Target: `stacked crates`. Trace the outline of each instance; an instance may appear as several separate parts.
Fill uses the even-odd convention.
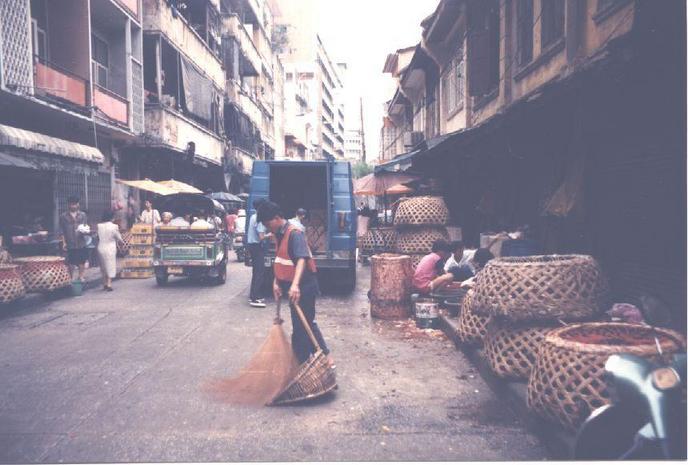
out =
[[[154,276],[154,269],[152,264],[153,258],[154,230],[152,224],[137,223],[131,227],[129,238],[129,252],[126,258],[120,259],[119,267],[120,271],[120,278],[129,279],[146,278],[150,278]]]

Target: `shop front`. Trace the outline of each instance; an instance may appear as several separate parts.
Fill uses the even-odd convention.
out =
[[[59,217],[67,208],[67,197],[74,196],[80,198],[81,209],[87,213],[89,223],[93,229],[105,210],[111,208],[111,174],[102,169],[103,154],[96,148],[0,124],[0,235],[2,239],[2,246],[14,256],[57,255],[61,254],[61,233],[59,229]]]

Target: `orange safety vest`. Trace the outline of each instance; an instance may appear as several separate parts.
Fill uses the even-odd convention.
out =
[[[296,228],[292,225],[288,225],[287,229],[281,241],[277,243],[276,257],[274,263],[274,276],[278,281],[291,282],[294,280],[296,267],[289,255],[288,250],[289,239],[291,234]],[[311,253],[310,248],[308,248],[310,258],[306,264],[307,269],[313,273],[317,273],[317,269]]]

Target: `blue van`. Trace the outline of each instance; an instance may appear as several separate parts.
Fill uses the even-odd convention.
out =
[[[334,279],[343,288],[351,290],[355,287],[356,277],[356,233],[357,221],[350,162],[332,161],[302,161],[280,160],[278,161],[254,161],[253,166],[247,210],[247,218],[255,212],[254,203],[259,199],[268,199],[280,205],[286,218],[293,218],[298,208],[305,208],[308,212],[306,224],[306,236],[319,270],[330,279]],[[274,261],[274,244],[266,255],[266,266],[271,267]]]

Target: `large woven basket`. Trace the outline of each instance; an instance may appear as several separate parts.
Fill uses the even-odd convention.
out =
[[[362,254],[371,255],[381,253],[389,253],[394,252],[396,243],[396,231],[391,227],[384,228],[370,228],[367,233],[358,240],[358,246]]]
[[[438,196],[420,196],[418,197],[410,198],[402,201],[397,208],[394,220],[394,225],[447,225],[449,218],[449,212],[443,198]]]
[[[19,265],[13,264],[0,264],[0,304],[12,302],[24,296],[26,292],[19,270]]]
[[[371,284],[370,288],[371,316],[383,319],[405,319],[410,316],[411,302],[411,287],[413,272],[409,256],[394,254],[378,254],[371,257]]]
[[[592,411],[610,401],[610,394],[604,376],[604,364],[611,355],[625,353],[653,359],[658,356],[653,336],[653,331],[650,327],[625,323],[582,323],[551,330],[547,335],[537,355],[536,362],[529,379],[527,401],[528,407],[537,414],[555,421],[572,431],[579,427]],[[670,354],[685,350],[685,339],[679,334],[670,330],[657,328],[658,337],[664,354]]]
[[[27,292],[46,292],[69,286],[71,283],[71,277],[64,258],[56,256],[35,256],[33,257],[24,257],[15,259],[14,262],[20,266],[20,273]]]
[[[487,329],[490,317],[478,315],[473,312],[473,307],[472,303],[474,291],[470,290],[464,297],[458,324],[457,332],[460,339],[464,344],[482,346],[485,337],[487,333]]]
[[[426,254],[431,252],[433,243],[439,239],[448,240],[448,235],[445,227],[433,227],[421,227],[410,230],[397,231],[396,251],[405,254]]]
[[[502,257],[491,260],[477,276],[475,288],[476,293],[474,303],[476,312],[501,316],[513,321],[534,320],[552,320],[561,319],[572,321],[589,319],[603,310],[606,304],[608,288],[607,282],[595,259],[586,255],[544,255],[523,257]]]
[[[527,379],[535,362],[537,353],[547,333],[553,328],[555,324],[512,323],[499,318],[492,318],[488,325],[484,343],[486,356],[494,373],[503,378]]]
[[[130,232],[125,232],[121,234],[122,238],[122,243],[118,242],[116,245],[117,251],[117,255],[120,257],[125,257],[129,252],[131,243],[132,233]]]

